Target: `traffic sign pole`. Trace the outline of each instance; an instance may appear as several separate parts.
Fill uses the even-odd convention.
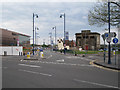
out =
[[[110,2],[108,0],[108,24],[109,34],[110,32]],[[109,41],[108,52],[108,64],[111,64],[111,48],[110,43]]]
[[[116,43],[118,43],[118,39],[116,38],[114,38],[113,41],[114,44],[115,42],[115,66],[116,64]]]
[[[116,64],[116,42],[115,44],[115,66]]]
[[[105,39],[104,41],[104,63],[105,61]]]

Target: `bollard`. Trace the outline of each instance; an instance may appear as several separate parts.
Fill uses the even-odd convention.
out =
[[[20,53],[19,51],[19,55],[20,57]]]
[[[115,49],[113,52],[113,55],[115,55]]]
[[[22,57],[22,53],[21,51],[21,55]]]
[[[23,54],[25,57],[25,52]]]
[[[27,53],[27,58],[31,59],[30,58],[30,52]]]
[[[7,51],[4,51],[4,56],[7,56]]]
[[[39,53],[41,54],[41,58],[44,58],[44,56],[43,52]]]

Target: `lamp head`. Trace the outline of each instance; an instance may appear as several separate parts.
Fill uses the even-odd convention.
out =
[[[62,18],[62,15],[60,15],[60,18]]]
[[[36,18],[38,18],[38,15],[36,13]]]

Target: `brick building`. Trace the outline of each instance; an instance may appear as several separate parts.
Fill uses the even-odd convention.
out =
[[[76,36],[76,46],[79,47],[80,47],[85,50],[98,50],[100,47],[100,34],[96,32],[92,32],[89,30],[82,30],[81,33],[77,33],[75,34]]]

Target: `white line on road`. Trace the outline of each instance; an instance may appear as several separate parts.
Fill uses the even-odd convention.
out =
[[[102,86],[110,88],[119,88],[115,86],[113,86],[102,84],[97,83],[93,82],[85,81],[83,80],[73,79],[74,81],[86,83],[95,85]]]
[[[64,62],[64,59],[60,59],[62,60],[55,60],[58,62]]]
[[[93,65],[83,64],[77,64],[69,63],[65,63],[61,60],[60,60],[56,62],[52,62],[42,61],[32,61],[35,62],[40,63],[51,64],[55,64],[64,65],[77,66],[81,66],[94,67]],[[26,66],[25,64],[24,66]],[[28,65],[27,64],[27,66],[28,66]]]
[[[19,69],[19,71],[28,72],[29,73],[38,74],[46,76],[50,76],[49,77],[53,75],[42,73],[31,71]]]
[[[3,69],[7,69],[9,67],[0,67],[0,70],[2,68]]]
[[[18,65],[31,67],[39,67],[41,66],[32,65],[22,64],[18,64]]]
[[[51,58],[52,56],[51,54],[47,59]]]

